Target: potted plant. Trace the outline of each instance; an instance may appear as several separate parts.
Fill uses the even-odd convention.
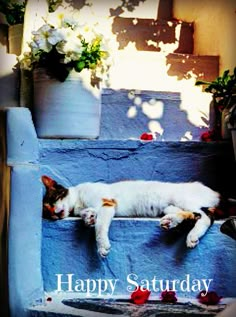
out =
[[[32,112],[35,125],[38,136],[44,138],[95,138],[99,137],[101,104],[100,91],[100,84],[107,72],[109,65],[109,56],[105,38],[98,32],[99,26],[95,25],[91,27],[86,24],[80,24],[76,21],[59,14],[57,19],[50,22],[50,18],[36,31],[32,32],[32,40],[29,44],[29,51],[25,52],[19,57],[20,67],[25,70],[33,71],[34,85],[34,98]]]
[[[230,131],[231,131],[231,135],[233,144],[235,160],[236,160],[236,93],[233,93],[228,102],[226,109],[227,110],[225,118],[225,123]]]
[[[214,113],[214,124],[212,130],[210,131],[211,137],[214,140],[225,139],[230,138],[230,131],[227,129],[230,128],[229,123],[229,114],[230,110],[235,102],[233,97],[236,92],[236,66],[233,72],[234,73],[230,74],[230,70],[225,70],[222,76],[220,76],[211,82],[205,81],[197,81],[196,85],[205,85],[205,91],[212,93],[213,99],[211,104],[210,111]]]
[[[21,51],[22,38],[23,34],[23,26],[26,1],[21,1],[13,0],[11,1],[1,0],[0,5],[0,11],[5,17],[6,21],[9,26],[8,30],[9,52],[11,54],[13,54],[20,55]]]

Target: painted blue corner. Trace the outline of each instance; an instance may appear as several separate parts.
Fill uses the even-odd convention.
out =
[[[11,177],[11,207],[10,211],[9,228],[9,293],[11,317],[25,317],[25,310],[29,305],[42,303],[43,297],[43,283],[41,271],[41,254],[42,220],[42,187],[40,181],[40,176],[38,167],[20,166],[16,166],[12,168]]]
[[[7,161],[8,165],[31,163],[35,163],[38,162],[38,142],[30,111],[26,108],[20,107],[16,107],[8,109],[7,114],[7,150]]]

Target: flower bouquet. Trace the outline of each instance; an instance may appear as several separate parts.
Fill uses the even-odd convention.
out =
[[[28,44],[29,50],[23,53],[19,58],[20,65],[21,69],[33,72],[33,105],[32,110],[36,131],[39,137],[46,138],[98,138],[100,130],[101,98],[100,85],[101,81],[105,79],[110,65],[111,58],[108,52],[108,42],[99,30],[99,23],[82,23],[82,19],[77,18],[65,17],[65,13],[56,12],[48,14],[48,18],[42,26],[37,30],[32,32],[32,39]]]
[[[50,75],[62,82],[67,78],[71,70],[75,70],[76,72],[80,72],[84,69],[90,69],[93,75],[101,79],[107,73],[110,63],[107,42],[103,36],[98,32],[96,24],[92,27],[82,23],[81,24],[70,18],[65,18],[62,13],[56,21],[47,22],[36,31],[32,31],[32,40],[29,44],[29,51],[23,53],[19,58],[21,68],[30,71],[36,68],[45,68]]]

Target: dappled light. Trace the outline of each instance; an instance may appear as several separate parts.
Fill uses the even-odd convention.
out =
[[[193,41],[194,23],[172,19],[169,13],[169,19],[156,19],[164,7],[158,8],[159,4],[164,6],[164,1],[144,0],[127,0],[105,1],[81,0],[64,0],[65,8],[58,7],[58,11],[73,12],[73,18],[87,25],[96,23],[96,31],[109,39],[104,50],[108,51],[111,66],[101,86],[105,89],[111,89],[118,93],[121,88],[126,92],[125,102],[117,101],[120,106],[125,108],[126,123],[138,124],[141,116],[145,122],[146,131],[159,135],[158,140],[198,140],[203,129],[208,129],[210,94],[203,92],[201,87],[194,86],[197,79],[211,80],[218,75],[219,61],[217,56],[193,56]],[[128,138],[137,137],[139,132],[146,132],[139,130],[135,136],[128,134]],[[32,25],[24,30],[28,32]],[[149,93],[143,97],[145,90]],[[148,11],[148,7],[153,9]]]
[[[110,15],[113,16],[118,16],[124,13],[125,11],[132,12],[138,7],[141,5],[142,8],[142,3],[143,3],[147,0],[122,0],[120,1],[116,1],[117,3],[117,7],[113,8],[110,9]]]
[[[139,139],[144,132],[151,133],[155,141],[199,141],[201,133],[207,130],[209,113],[208,104],[205,100],[200,98],[201,92],[198,95],[190,90],[188,95],[181,92],[173,92],[136,89],[106,89],[103,94],[102,121],[101,139],[106,138],[109,130],[109,138],[122,139]],[[112,125],[116,129],[109,129],[112,121]],[[208,96],[206,93],[202,96]]]
[[[115,17],[112,28],[112,32],[117,35],[117,40],[119,44],[119,49],[124,49],[130,42],[135,44],[137,50],[147,51],[166,52],[185,52],[189,53],[193,50],[192,28],[192,24],[183,22],[173,21],[168,21],[149,19]],[[165,50],[165,44],[168,44],[167,48]],[[184,32],[185,36],[180,35]]]
[[[218,56],[199,56],[188,54],[182,55],[184,54],[171,54],[171,53],[166,56],[166,64],[169,66],[168,73],[169,76],[177,76],[179,80],[191,78],[193,74],[197,78],[202,80],[207,78],[208,82],[214,80],[218,75],[219,64],[218,60],[219,60]]]
[[[191,97],[183,94],[165,93],[166,92],[154,93],[143,91],[132,91],[128,93],[128,98],[130,101],[130,106],[129,106],[126,114],[128,119],[134,120],[140,116],[140,113],[145,118],[147,130],[157,137],[157,140],[167,140],[176,139],[180,141],[189,141],[198,139],[201,129],[207,128],[208,109],[204,109],[199,106],[197,107],[198,100],[194,107],[191,101]]]

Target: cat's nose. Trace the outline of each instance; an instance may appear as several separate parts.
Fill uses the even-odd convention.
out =
[[[65,212],[63,208],[62,211],[61,209],[59,213],[57,213],[57,216],[61,219],[65,217]]]
[[[95,215],[91,215],[90,218],[90,225],[94,225],[95,223],[96,218]]]

